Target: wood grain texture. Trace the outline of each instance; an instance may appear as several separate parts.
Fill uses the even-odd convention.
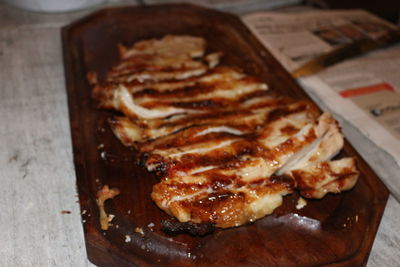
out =
[[[388,196],[388,191],[369,167],[349,144],[345,145],[343,155],[357,155],[361,173],[359,182],[353,190],[337,195],[329,195],[322,200],[310,201],[304,209],[297,211],[295,207],[298,196],[294,194],[285,198],[284,204],[272,214],[248,226],[219,231],[204,237],[193,237],[185,235],[170,237],[160,231],[160,220],[169,218],[152,203],[149,196],[152,185],[158,180],[135,164],[135,152],[121,145],[108,128],[106,120],[111,113],[97,110],[90,96],[90,89],[85,78],[87,71],[95,71],[102,75],[117,62],[116,45],[122,43],[127,45],[139,40],[158,37],[168,34],[188,34],[202,36],[207,40],[211,51],[225,51],[224,64],[239,66],[248,73],[262,78],[277,92],[297,98],[308,98],[294,81],[250,33],[236,16],[187,5],[171,5],[135,8],[122,8],[102,10],[63,29],[64,56],[75,164],[81,208],[84,213],[84,229],[89,259],[100,266],[116,265],[127,266],[134,264],[145,265],[159,264],[175,266],[204,265],[335,265],[362,265],[366,263]],[[105,184],[120,188],[122,193],[107,205],[108,211],[115,215],[114,224],[107,232],[100,231],[95,196],[98,189]],[[143,227],[144,235],[134,232],[135,227]],[[150,222],[155,224],[154,231],[146,227]],[[126,235],[130,237],[130,242],[125,242]]]

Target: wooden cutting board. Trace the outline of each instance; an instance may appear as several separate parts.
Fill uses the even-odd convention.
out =
[[[90,87],[86,80],[86,72],[93,71],[99,73],[101,78],[117,61],[117,44],[130,45],[139,40],[162,37],[167,34],[184,34],[205,37],[210,51],[223,51],[225,55],[222,64],[240,66],[246,73],[260,77],[276,92],[300,99],[309,98],[285,70],[255,38],[236,16],[190,5],[160,5],[143,7],[124,7],[101,10],[62,29],[64,59],[75,167],[88,257],[94,263],[100,266],[130,266],[135,265],[148,266],[152,265],[171,266],[211,265],[222,266],[257,266],[362,265],[366,263],[388,196],[388,191],[371,169],[347,142],[341,156],[356,156],[361,174],[358,183],[353,190],[337,195],[328,195],[321,200],[308,200],[308,205],[299,211],[295,208],[299,195],[293,194],[284,198],[284,204],[271,215],[246,226],[218,231],[203,237],[195,237],[187,235],[169,236],[160,230],[160,221],[170,217],[157,208],[150,198],[150,193],[157,178],[138,166],[134,150],[123,146],[113,135],[106,121],[112,111],[98,110],[91,96]],[[96,203],[96,192],[104,184],[121,189],[121,194],[106,203],[106,210],[115,216],[109,231],[100,230],[98,209]],[[143,234],[135,232],[136,227],[143,229]]]

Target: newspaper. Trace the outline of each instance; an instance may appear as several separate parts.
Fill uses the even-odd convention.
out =
[[[324,55],[328,55],[331,53],[333,57],[324,58],[325,64],[330,64],[333,60],[348,56],[353,54],[356,55],[374,47],[370,43],[384,44],[390,40],[386,38],[396,32],[397,27],[363,10],[319,11],[314,10],[305,12],[296,13],[261,12],[244,15],[242,18],[245,23],[258,38],[281,63],[290,72],[297,70],[316,59]],[[355,50],[354,44],[360,44]],[[368,41],[366,47],[363,46],[365,41]],[[341,52],[335,54],[335,51]]]

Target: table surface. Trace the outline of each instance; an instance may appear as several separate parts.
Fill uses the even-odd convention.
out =
[[[2,124],[0,128],[0,179],[1,183],[0,192],[2,198],[0,202],[0,266],[91,266],[92,264],[87,260],[76,186],[63,67],[60,33],[61,27],[101,7],[66,13],[51,14],[30,12],[11,7],[0,3],[0,120]],[[368,262],[367,266],[398,266],[400,259],[400,204],[390,195]],[[400,169],[388,155],[379,149],[350,125],[341,121],[346,136],[382,179],[392,175],[400,176]],[[112,0],[104,6],[127,4],[133,5],[136,1],[120,1]],[[323,103],[314,98],[323,109]]]

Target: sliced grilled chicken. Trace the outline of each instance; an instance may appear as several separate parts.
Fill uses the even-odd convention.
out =
[[[321,138],[326,135],[330,128],[330,124],[322,122],[330,115],[323,114],[319,119],[317,123],[303,122],[304,126],[297,130],[295,134],[285,136],[277,145],[273,135],[264,136],[261,132],[262,139],[250,138],[253,140],[242,140],[236,136],[214,144],[207,141],[205,146],[174,150],[161,155],[162,163],[170,163],[168,174],[153,189],[152,198],[160,208],[173,215],[183,222],[189,221],[196,222],[209,222],[214,223],[219,227],[233,227],[256,219],[271,213],[281,202],[283,196],[291,192],[302,178],[294,179],[294,174],[290,173],[292,179],[285,179],[286,176],[274,176],[277,170],[307,149],[321,143]],[[314,184],[315,191],[335,190],[324,184]],[[250,150],[246,151],[237,150],[235,145],[246,143]],[[286,135],[270,128],[266,127],[265,130],[280,135]],[[303,195],[309,197],[319,197],[315,192]],[[304,174],[300,175],[310,185],[311,183]],[[304,169],[314,174],[315,169]],[[327,174],[325,181],[333,179]],[[283,126],[279,120],[274,124]],[[209,164],[200,168],[202,162]],[[230,157],[220,156],[224,154],[231,154]],[[336,187],[345,190],[348,186]],[[147,166],[150,169],[154,168],[151,163]],[[350,186],[354,179],[345,184]],[[238,214],[234,214],[238,210],[243,210]],[[226,204],[229,208],[223,209]],[[268,140],[274,140],[271,144]],[[214,160],[210,159],[215,155]],[[204,157],[209,157],[205,161]]]
[[[154,185],[151,197],[159,208],[183,222],[212,224],[224,228],[237,226],[253,221],[273,212],[282,202],[282,198],[297,188],[305,198],[320,198],[329,193],[336,193],[351,189],[357,181],[358,175],[355,159],[349,158],[332,160],[343,147],[343,137],[337,122],[329,113],[320,114],[316,106],[307,101],[297,101],[285,97],[273,96],[267,91],[268,86],[257,78],[247,75],[237,68],[219,65],[222,53],[218,52],[205,55],[205,42],[202,38],[187,36],[167,36],[163,38],[141,41],[128,48],[120,46],[120,63],[109,72],[103,83],[99,84],[96,75],[87,75],[93,87],[93,95],[101,108],[113,109],[123,114],[110,119],[111,128],[124,145],[136,147],[148,171],[156,171],[160,177],[160,182]]]

